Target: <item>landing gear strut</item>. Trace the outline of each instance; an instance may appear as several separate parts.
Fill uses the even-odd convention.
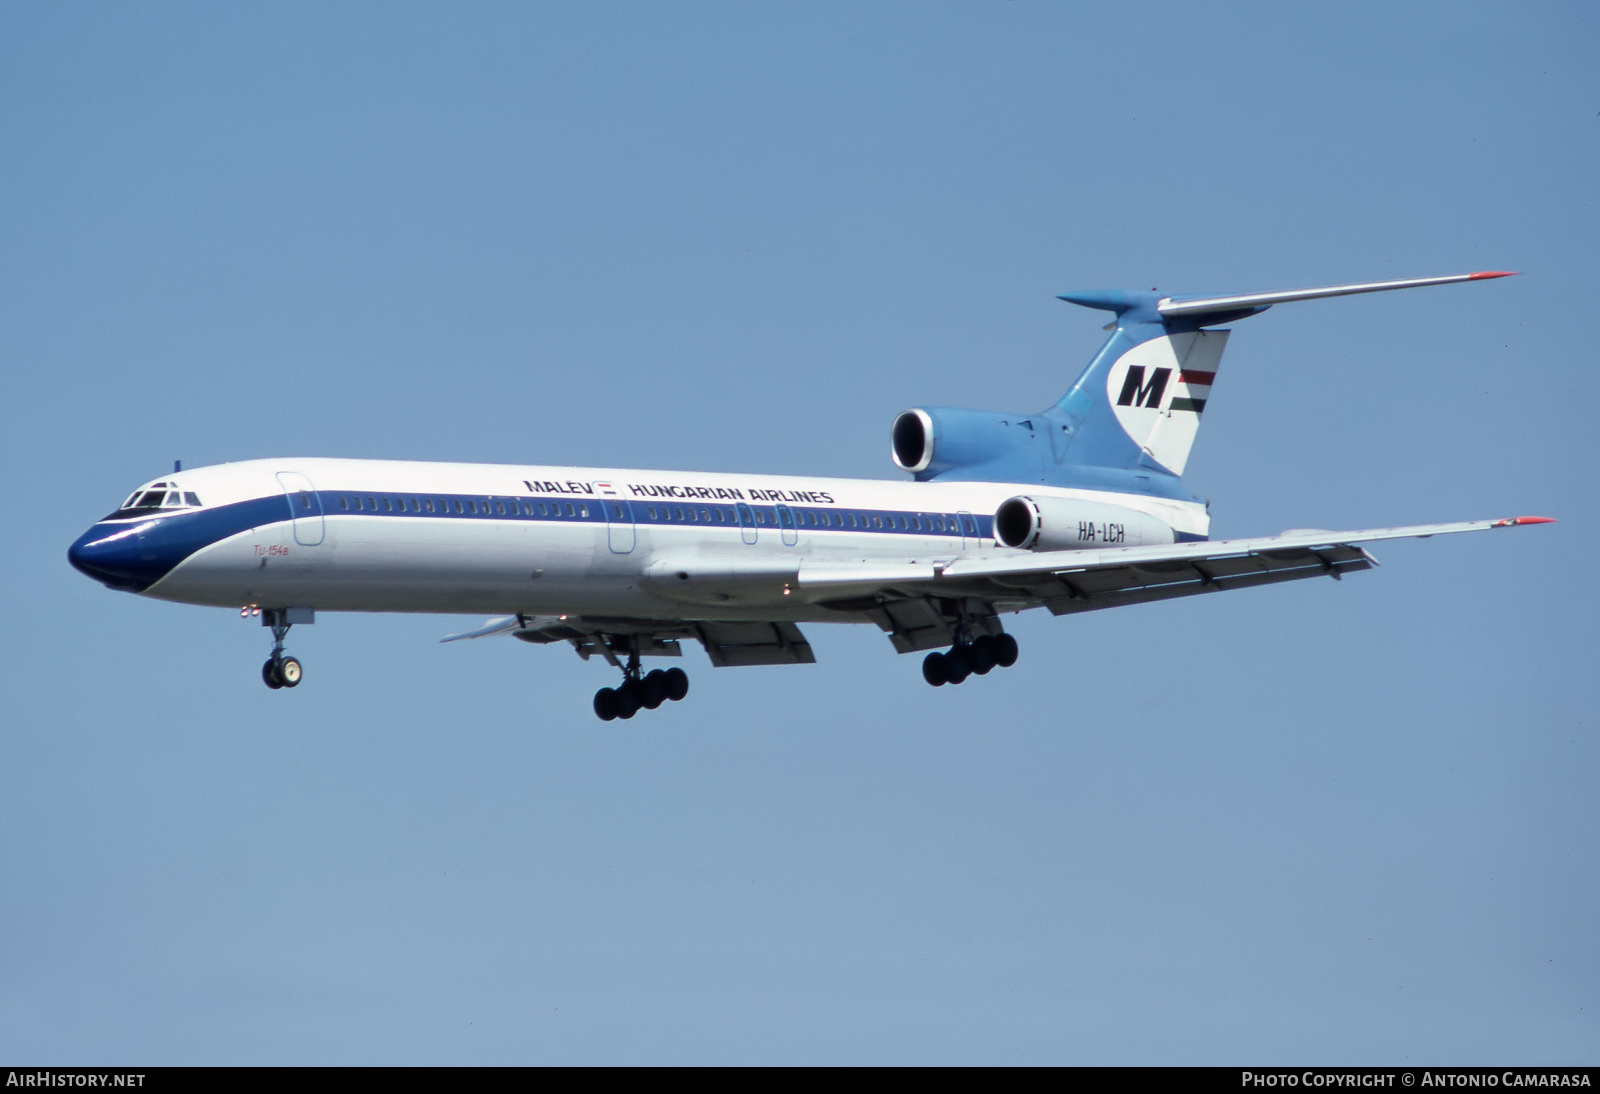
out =
[[[1016,663],[1018,656],[1018,645],[1014,637],[1007,633],[984,635],[970,641],[960,638],[948,652],[932,652],[924,659],[922,671],[924,678],[929,684],[937,687],[947,683],[957,685],[965,681],[971,674],[984,675],[996,667],[1008,668]]]
[[[284,654],[284,641],[292,624],[289,620],[289,609],[266,609],[262,611],[263,624],[271,628],[274,640],[271,656],[262,666],[263,681],[270,689],[291,688],[298,686],[303,676],[302,666],[298,660]]]
[[[657,670],[641,675],[640,658],[636,645],[629,643],[623,683],[617,688],[603,688],[596,692],[593,702],[594,711],[601,720],[631,719],[641,708],[654,710],[667,700],[680,701],[687,695],[689,687],[688,675],[680,668]]]

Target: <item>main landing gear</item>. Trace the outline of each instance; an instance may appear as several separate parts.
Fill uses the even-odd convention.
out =
[[[1018,656],[1018,645],[1014,637],[1006,632],[995,635],[983,635],[970,642],[959,641],[947,652],[936,651],[928,654],[923,663],[923,676],[928,683],[936,687],[946,684],[957,685],[965,681],[971,674],[984,675],[996,667],[1008,668],[1016,663]]]
[[[288,611],[283,609],[267,609],[262,611],[263,624],[272,629],[274,643],[271,655],[262,667],[263,682],[271,689],[290,688],[298,686],[303,676],[302,666],[298,660],[283,653],[284,641],[291,626]]]
[[[680,668],[675,667],[665,670],[654,670],[641,676],[639,652],[634,648],[629,651],[623,682],[618,688],[603,688],[596,692],[593,702],[594,712],[603,721],[632,718],[641,708],[654,710],[667,700],[680,701],[687,695],[689,687],[688,675]]]

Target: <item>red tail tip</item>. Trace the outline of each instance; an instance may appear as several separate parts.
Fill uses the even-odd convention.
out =
[[[1467,276],[1471,280],[1490,279],[1517,275],[1517,271],[1483,271],[1471,273]]]

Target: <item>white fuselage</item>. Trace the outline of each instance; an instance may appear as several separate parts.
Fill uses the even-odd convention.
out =
[[[126,539],[140,525],[154,555],[169,550],[172,564],[141,591],[156,598],[207,605],[297,607],[339,611],[614,615],[632,618],[833,619],[840,616],[809,603],[789,576],[811,567],[884,561],[942,563],[977,555],[1026,554],[996,544],[992,518],[1001,501],[1022,494],[1082,503],[1085,546],[1104,546],[1123,526],[1094,515],[1129,510],[1152,517],[1173,538],[1203,538],[1208,528],[1203,505],[1142,496],[1004,483],[926,483],[635,470],[330,459],[257,460],[176,472],[162,481],[199,501],[199,507],[117,516],[95,527]]]

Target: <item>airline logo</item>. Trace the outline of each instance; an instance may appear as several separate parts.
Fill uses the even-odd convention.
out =
[[[1107,397],[1121,427],[1151,458],[1174,473],[1181,475],[1212,387],[1228,331],[1192,331],[1165,335],[1136,345],[1115,362],[1107,373]]]
[[[1171,368],[1153,368],[1147,380],[1144,366],[1134,365],[1127,369],[1120,394],[1116,401],[1118,406],[1130,406],[1200,413],[1203,409],[1216,373],[1194,369],[1179,369],[1179,383],[1190,392],[1183,396],[1175,395],[1170,404],[1163,408],[1163,396],[1173,372]]]

